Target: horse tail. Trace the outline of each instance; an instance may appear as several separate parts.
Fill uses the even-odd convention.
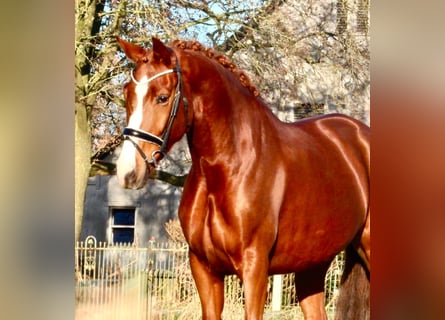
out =
[[[345,253],[346,257],[345,262],[345,268],[342,275],[339,292],[336,302],[335,311],[335,320],[366,320],[370,319],[370,278],[369,273],[358,254],[352,246],[348,246]]]

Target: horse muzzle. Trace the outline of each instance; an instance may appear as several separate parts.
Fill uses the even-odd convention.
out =
[[[117,163],[117,177],[120,185],[125,188],[134,189],[138,189],[143,188],[146,184],[152,171],[156,168],[157,164],[161,157],[158,148],[151,152],[151,159],[147,158],[147,157],[142,149],[134,140],[127,138],[124,142],[122,150]]]

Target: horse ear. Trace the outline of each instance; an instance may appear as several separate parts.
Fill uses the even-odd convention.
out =
[[[141,61],[146,61],[147,52],[148,51],[143,48],[126,41],[118,37],[117,36],[117,41],[119,45],[129,59],[137,63]]]
[[[153,57],[160,62],[161,60],[166,66],[170,67],[171,63],[172,50],[165,45],[162,41],[157,38],[153,37],[152,39],[153,47]]]

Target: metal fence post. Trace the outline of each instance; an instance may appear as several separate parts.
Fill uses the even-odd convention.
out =
[[[272,299],[272,311],[279,311],[281,310],[282,298],[282,276],[281,274],[279,275],[274,275],[273,278]]]
[[[146,290],[147,294],[146,303],[147,308],[146,309],[146,319],[152,319],[152,299],[153,295],[154,267],[154,240],[150,239],[149,243],[147,259],[146,264],[146,283],[147,287]]]

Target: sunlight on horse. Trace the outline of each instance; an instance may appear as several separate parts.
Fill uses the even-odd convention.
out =
[[[305,319],[327,319],[324,304],[324,278],[330,263],[339,252],[346,249],[346,264],[336,310],[336,319],[369,319],[370,223],[369,184],[370,166],[370,128],[349,116],[336,114],[304,119],[293,123],[282,123],[266,105],[245,73],[237,68],[230,60],[197,42],[174,41],[167,46],[154,37],[152,49],[145,49],[118,38],[118,42],[128,58],[137,64],[124,88],[128,126],[124,130],[125,139],[117,170],[119,182],[126,188],[143,188],[150,174],[173,144],[186,134],[193,163],[184,186],[178,215],[189,247],[190,264],[201,301],[203,319],[221,319],[224,301],[224,275],[235,274],[242,280],[245,299],[245,319],[263,319],[266,296],[268,274],[295,273],[295,287]]]

